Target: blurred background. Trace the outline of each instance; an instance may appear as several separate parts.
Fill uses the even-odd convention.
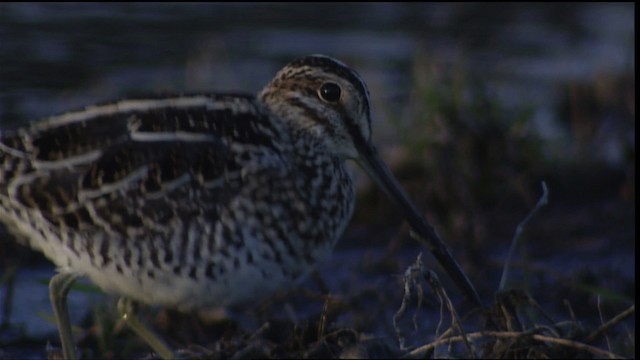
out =
[[[514,230],[540,198],[543,179],[549,187],[549,202],[525,227],[518,246],[508,287],[523,288],[558,319],[569,318],[568,301],[579,320],[597,325],[635,302],[635,3],[538,4],[388,3],[329,4],[252,3],[174,4],[169,3],[83,4],[1,3],[0,8],[0,129],[14,128],[51,115],[92,104],[135,95],[208,91],[258,92],[286,62],[315,52],[336,57],[356,69],[368,84],[373,104],[374,138],[386,161],[463,265],[488,304],[493,299]],[[401,275],[423,249],[408,236],[408,229],[383,197],[355,167],[359,198],[353,220],[331,261],[318,269],[331,295],[351,305],[334,310],[333,324],[382,337],[394,338],[391,319],[402,299]],[[58,344],[45,285],[54,267],[41,256],[13,244],[9,235],[0,227],[0,303],[3,307],[0,335],[0,357],[16,354],[44,357],[44,338]],[[93,301],[106,297],[88,289],[71,295],[75,322],[97,323]],[[616,334],[617,353],[633,357],[635,326],[630,322]],[[291,300],[284,312],[296,311],[302,319],[323,310],[323,300],[302,303]],[[434,327],[427,308],[419,328],[428,333]],[[457,302],[459,297],[443,274],[441,279]],[[425,265],[439,271],[430,255],[424,254]],[[407,331],[424,341],[421,331]]]

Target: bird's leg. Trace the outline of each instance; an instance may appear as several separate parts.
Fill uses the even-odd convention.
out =
[[[72,285],[79,276],[77,273],[62,272],[64,273],[59,273],[52,277],[49,284],[49,294],[58,326],[64,358],[67,359],[76,359],[75,348],[72,336],[72,332],[67,305],[67,295]]]
[[[117,307],[121,316],[132,330],[139,336],[146,341],[149,346],[163,359],[171,359],[175,358],[173,351],[160,339],[161,338],[143,324],[139,319],[136,313],[135,303],[131,300],[123,297],[118,302]]]

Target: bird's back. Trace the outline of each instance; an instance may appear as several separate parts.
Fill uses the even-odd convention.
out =
[[[215,211],[210,205],[223,206],[240,187],[239,172],[243,165],[236,150],[246,145],[246,154],[251,154],[250,148],[256,146],[263,157],[272,158],[271,153],[277,152],[278,132],[267,114],[252,97],[202,95],[170,98],[131,100],[96,106],[46,119],[29,127],[0,133],[0,191],[3,207],[24,209],[24,213],[39,214],[59,228],[83,231],[106,231],[125,236],[135,235],[138,228],[148,227],[153,223],[160,225],[177,212],[197,210]],[[2,220],[9,223],[15,214],[3,214]]]

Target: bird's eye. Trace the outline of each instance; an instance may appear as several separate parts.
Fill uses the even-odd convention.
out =
[[[322,85],[318,91],[318,96],[324,101],[331,103],[335,103],[340,99],[341,91],[340,86],[335,83],[327,82]]]

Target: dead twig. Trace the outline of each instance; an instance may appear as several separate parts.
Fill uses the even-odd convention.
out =
[[[610,320],[605,323],[593,332],[586,338],[586,342],[592,342],[596,340],[596,339],[604,334],[611,328],[630,316],[635,313],[635,303],[628,308]]]
[[[498,291],[502,291],[506,285],[507,280],[509,276],[509,270],[513,255],[515,251],[518,241],[525,226],[533,216],[540,208],[548,203],[548,189],[546,184],[543,180],[541,184],[542,185],[543,193],[533,209],[529,213],[518,225],[515,232],[513,237],[511,243],[504,265],[501,279],[499,284]]]
[[[410,266],[405,272],[404,277],[404,296],[400,307],[393,317],[393,324],[399,343],[400,349],[406,350],[405,341],[398,323],[399,319],[405,314],[413,289],[417,292],[419,307],[423,300],[423,289],[419,279],[424,279],[438,298],[441,306],[441,310],[440,321],[437,326],[437,330],[440,328],[444,314],[444,306],[448,311],[452,320],[452,327],[443,334],[440,338],[444,338],[454,328],[461,334],[469,355],[475,357],[475,354],[470,344],[466,339],[464,330],[462,327],[460,319],[450,299],[445,290],[440,283],[435,273],[425,268],[421,259],[421,254],[419,254],[415,263]],[[415,329],[417,327],[416,319],[414,315],[413,321]]]

